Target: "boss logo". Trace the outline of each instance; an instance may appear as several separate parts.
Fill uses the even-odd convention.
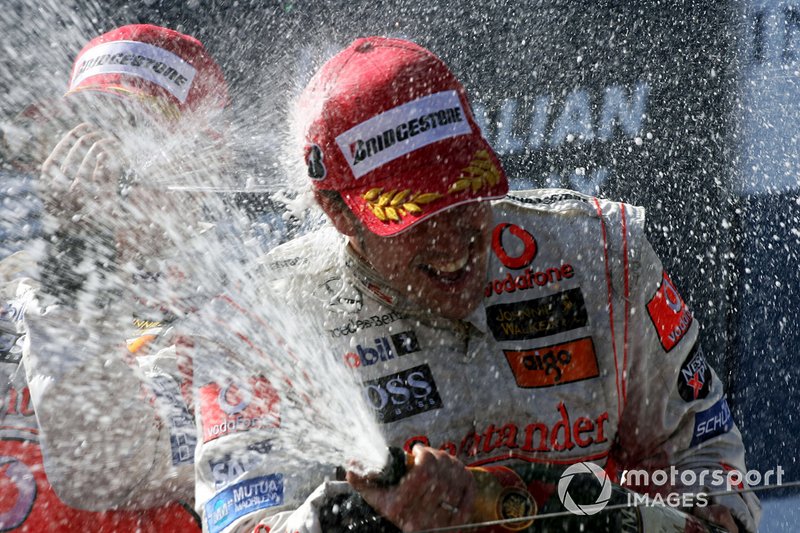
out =
[[[368,405],[372,407],[376,413],[379,422],[388,423],[442,407],[442,402],[437,390],[436,385],[428,365],[421,365],[401,372],[370,381],[364,382],[364,392]]]

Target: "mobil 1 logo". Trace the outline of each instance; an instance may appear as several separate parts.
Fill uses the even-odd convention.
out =
[[[414,330],[410,330],[384,337],[380,337],[375,339],[371,342],[356,345],[356,352],[347,352],[344,357],[345,364],[351,368],[357,368],[363,366],[370,366],[380,361],[387,361],[396,357],[394,356],[402,356],[420,351],[420,347]]]
[[[430,369],[428,365],[422,365],[363,383],[365,397],[368,404],[375,412],[379,423],[389,423],[442,407],[443,405]]]

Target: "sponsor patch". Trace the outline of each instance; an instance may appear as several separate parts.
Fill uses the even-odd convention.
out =
[[[588,317],[582,293],[579,287],[556,294],[536,299],[506,304],[497,304],[486,308],[488,325],[496,340],[501,341],[535,339],[583,327],[587,324]]]
[[[734,424],[731,413],[725,397],[724,397],[708,409],[695,414],[694,432],[690,446],[694,447],[703,442],[712,438],[726,433],[732,429]]]
[[[205,504],[205,517],[207,528],[210,533],[218,533],[241,517],[259,510],[281,505],[284,500],[284,485],[282,473],[250,479],[229,487],[218,493]]]
[[[346,365],[352,368],[356,368],[362,366],[370,366],[380,361],[385,361],[396,358],[394,356],[401,356],[420,351],[418,340],[414,331],[405,331],[386,337],[381,337],[374,340],[364,346],[360,344],[356,346],[356,351],[345,354],[344,358]]]
[[[22,353],[22,347],[24,336],[16,334],[0,332],[0,363],[17,363],[21,361]]]
[[[163,375],[150,376],[149,382],[155,395],[158,409],[166,416],[162,417],[168,422],[172,455],[172,461],[175,466],[194,463],[194,454],[197,442],[195,423],[182,397],[179,385],[171,376]]]
[[[690,311],[667,274],[664,271],[662,281],[656,293],[647,305],[648,313],[655,327],[663,348],[668,352],[678,344],[688,331],[692,323],[693,317]]]
[[[437,390],[436,385],[428,365],[422,365],[363,383],[367,404],[375,411],[378,421],[382,423],[389,423],[428,411],[441,408],[443,404]]]
[[[213,382],[203,386],[199,390],[202,420],[203,442],[208,442],[229,434],[246,431],[253,429],[274,428],[280,426],[279,395],[265,377],[251,378],[245,383],[229,382],[225,387]]]
[[[209,461],[208,466],[215,485],[215,489],[219,490],[235,481],[246,474],[250,470],[258,466],[264,459],[264,455],[268,454],[272,448],[272,444],[270,440],[266,440],[248,445],[246,450],[238,450],[233,453],[229,453]]]
[[[74,89],[86,78],[97,75],[115,73],[135,76],[156,84],[165,89],[182,103],[185,102],[196,73],[195,68],[175,54],[151,44],[133,41],[115,41],[97,45],[83,54],[75,68],[74,75],[70,85],[70,90]]]
[[[537,287],[541,287],[560,282],[565,279],[571,279],[574,275],[574,269],[571,264],[566,263],[556,267],[551,267],[540,271],[536,271],[530,268],[526,268],[521,274],[515,276],[508,272],[505,278],[496,279],[489,281],[485,290],[485,297],[488,298],[494,293],[498,295],[531,289]]]
[[[591,336],[576,340],[535,349],[521,350],[503,350],[513,373],[518,386],[522,388],[532,388],[547,387],[569,383],[597,377],[600,373]]]
[[[355,320],[351,320],[344,324],[327,331],[334,338],[353,335],[359,331],[375,327],[388,325],[398,320],[405,318],[406,315],[393,311],[389,313],[381,315],[375,315],[368,317]]]
[[[329,308],[341,311],[347,313],[354,313],[360,310],[363,305],[363,298],[362,294],[357,288],[345,283],[341,276],[328,279],[316,288],[312,295],[317,299],[324,302]]]
[[[693,348],[681,366],[678,381],[678,391],[682,399],[688,402],[706,398],[710,392],[712,379],[712,371],[705,358],[702,348],[698,343]]]
[[[526,267],[532,262],[536,255],[537,251],[537,246],[535,238],[526,230],[518,225],[504,222],[497,225],[492,232],[492,250],[505,267],[516,270]],[[505,233],[516,238],[513,241],[508,238],[504,239]]]
[[[31,512],[37,496],[37,487],[33,472],[29,466],[15,457],[7,456],[0,456],[0,487],[4,488],[0,498],[0,526],[3,531],[8,531],[23,525]]]
[[[380,114],[354,127],[338,136],[336,141],[356,179],[385,164],[430,144],[447,138],[472,133],[456,91],[445,91],[414,100]]]
[[[521,459],[525,459],[527,454],[540,459],[541,453],[562,452],[609,442],[608,411],[590,417],[586,412],[576,417],[574,411],[571,416],[565,402],[559,402],[555,407],[556,418],[545,413],[546,409],[542,404],[540,415],[543,419],[522,421],[494,421],[483,427],[477,427],[468,433],[459,441],[434,442],[426,435],[416,435],[407,439],[403,448],[410,452],[412,446],[417,443],[447,451],[452,455],[469,458],[484,454],[495,454],[496,459],[486,462],[507,461],[512,454]]]

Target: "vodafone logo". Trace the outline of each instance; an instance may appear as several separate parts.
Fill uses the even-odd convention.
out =
[[[668,275],[663,271],[660,286],[647,305],[647,310],[665,351],[669,352],[679,343],[689,330],[693,321],[693,317],[685,302],[680,295]]]
[[[242,411],[250,404],[252,397],[251,392],[244,386],[238,386],[234,383],[230,383],[225,387],[220,390],[218,399],[221,410],[229,415],[233,415]]]
[[[36,498],[37,489],[33,473],[26,464],[13,457],[0,456],[0,530],[5,531],[16,528],[22,524],[30,513]]]
[[[503,265],[510,269],[521,269],[526,267],[531,264],[537,253],[537,245],[533,236],[525,229],[517,225],[510,223],[500,223],[494,229],[492,235],[492,249]],[[513,239],[503,239],[506,232],[515,238]]]

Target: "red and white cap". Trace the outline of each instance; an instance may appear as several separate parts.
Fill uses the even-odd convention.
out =
[[[119,96],[135,96],[153,105],[168,118],[175,119],[188,112],[210,116],[221,112],[228,103],[227,85],[221,69],[197,39],[170,29],[152,25],[138,24],[120,27],[93,39],[83,48],[76,58],[72,71],[68,94],[86,91],[94,91],[113,94]]]
[[[382,236],[395,235],[441,211],[472,202],[502,197],[508,192],[507,178],[495,153],[483,137],[471,111],[464,88],[444,63],[430,51],[409,41],[379,37],[370,37],[357,40],[326,63],[310,82],[298,101],[298,112],[304,125],[305,161],[315,189],[339,191],[348,206],[370,231]]]

